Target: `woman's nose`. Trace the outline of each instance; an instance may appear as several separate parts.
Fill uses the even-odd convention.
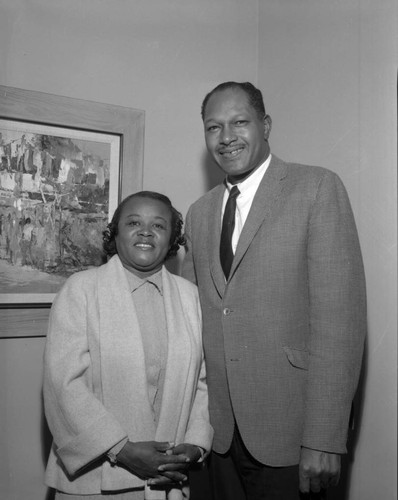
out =
[[[151,236],[153,235],[152,231],[150,227],[142,227],[140,230],[140,234],[141,234],[145,236]]]

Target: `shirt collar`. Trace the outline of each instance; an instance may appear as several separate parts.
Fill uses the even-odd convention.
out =
[[[260,167],[259,167],[250,175],[245,180],[240,183],[236,184],[238,186],[240,194],[245,194],[245,193],[254,189],[257,189],[263,177],[263,176],[269,165],[271,160],[271,153],[267,158]],[[225,179],[225,184],[229,192],[232,188],[234,186],[226,180]]]
[[[130,288],[132,293],[145,284],[148,283],[152,285],[157,289],[161,296],[163,296],[162,271],[161,269],[152,275],[147,278],[141,278],[136,275],[132,272],[126,269],[125,270],[129,282]]]

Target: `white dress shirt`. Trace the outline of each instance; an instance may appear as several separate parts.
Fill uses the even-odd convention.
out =
[[[239,238],[247,218],[255,195],[261,181],[271,161],[271,153],[262,165],[255,170],[250,176],[240,183],[236,184],[240,193],[237,198],[237,206],[235,214],[235,226],[232,241],[232,248],[234,255],[235,253]],[[233,185],[226,181],[226,189],[224,194],[221,217],[223,218],[225,208],[230,190],[232,189]]]

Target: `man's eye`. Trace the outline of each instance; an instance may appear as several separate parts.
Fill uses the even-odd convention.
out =
[[[210,126],[207,129],[208,132],[212,132],[218,129],[218,126],[214,125]]]
[[[243,126],[247,124],[248,123],[247,120],[239,120],[235,122],[235,125],[239,126]]]

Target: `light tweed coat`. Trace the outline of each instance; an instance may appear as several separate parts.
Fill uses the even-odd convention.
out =
[[[163,267],[162,274],[164,299],[169,345],[163,395],[159,423],[156,430],[148,397],[143,346],[136,313],[125,272],[118,256],[114,256],[109,262],[101,267],[78,273],[69,278],[55,299],[51,312],[44,361],[44,400],[46,417],[54,439],[46,473],[46,484],[67,493],[90,494],[143,486],[144,481],[120,467],[111,467],[108,461],[102,458],[107,451],[126,436],[132,441],[150,440],[193,443],[209,450],[213,434],[208,420],[208,399],[202,350],[200,308],[196,287],[187,281],[171,274]]]
[[[270,466],[285,466],[299,463],[300,446],[336,453],[344,453],[351,405],[359,376],[366,325],[366,307],[364,273],[356,228],[347,194],[338,176],[323,168],[284,163],[274,155],[257,191],[238,243],[228,282],[225,283],[219,257],[222,200],[225,186],[219,185],[192,205],[186,219],[188,250],[183,267],[183,276],[198,284],[203,316],[203,337],[206,359],[210,417],[215,433],[213,447],[216,452],[225,453],[231,444],[235,418],[247,450],[259,461]]]

